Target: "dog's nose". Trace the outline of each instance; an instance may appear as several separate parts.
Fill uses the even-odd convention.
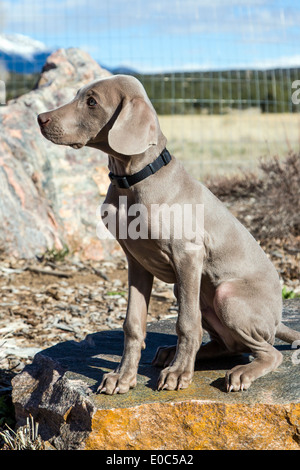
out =
[[[41,128],[46,127],[51,121],[51,119],[47,113],[43,113],[39,115],[38,116],[37,121],[38,119],[38,124],[39,124]]]

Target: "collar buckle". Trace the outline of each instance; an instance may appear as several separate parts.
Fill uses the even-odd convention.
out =
[[[109,177],[113,186],[115,186],[119,188],[128,189],[130,186],[127,180],[127,177],[125,176],[120,176],[114,175],[111,171],[109,174]]]

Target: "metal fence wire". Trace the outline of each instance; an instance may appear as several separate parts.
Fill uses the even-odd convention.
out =
[[[85,50],[104,67],[115,73],[130,73],[141,80],[160,118],[162,128],[168,138],[170,150],[186,162],[187,166],[200,177],[208,173],[229,173],[239,168],[254,168],[260,156],[280,155],[299,150],[299,117],[300,103],[292,98],[294,84],[300,79],[299,31],[300,5],[291,0],[214,0],[210,2],[202,0],[155,0],[146,3],[141,0],[86,0],[52,0],[46,3],[35,0],[0,0],[0,101],[2,105],[4,93],[9,100],[25,93],[34,86],[47,54],[60,47],[79,47]]]

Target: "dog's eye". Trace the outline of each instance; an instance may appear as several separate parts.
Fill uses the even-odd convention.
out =
[[[92,97],[89,97],[87,101],[87,103],[89,107],[93,107],[97,105],[97,104],[96,100]]]

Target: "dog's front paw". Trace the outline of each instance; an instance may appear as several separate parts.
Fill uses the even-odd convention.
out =
[[[190,384],[193,376],[193,372],[187,372],[172,366],[171,366],[162,370],[159,377],[157,387],[158,390],[178,390],[187,388]]]
[[[135,376],[134,378],[123,375],[117,372],[110,372],[104,375],[102,381],[97,390],[98,393],[103,393],[111,395],[119,393],[119,394],[123,394],[129,391],[129,389],[134,388],[137,382]]]

